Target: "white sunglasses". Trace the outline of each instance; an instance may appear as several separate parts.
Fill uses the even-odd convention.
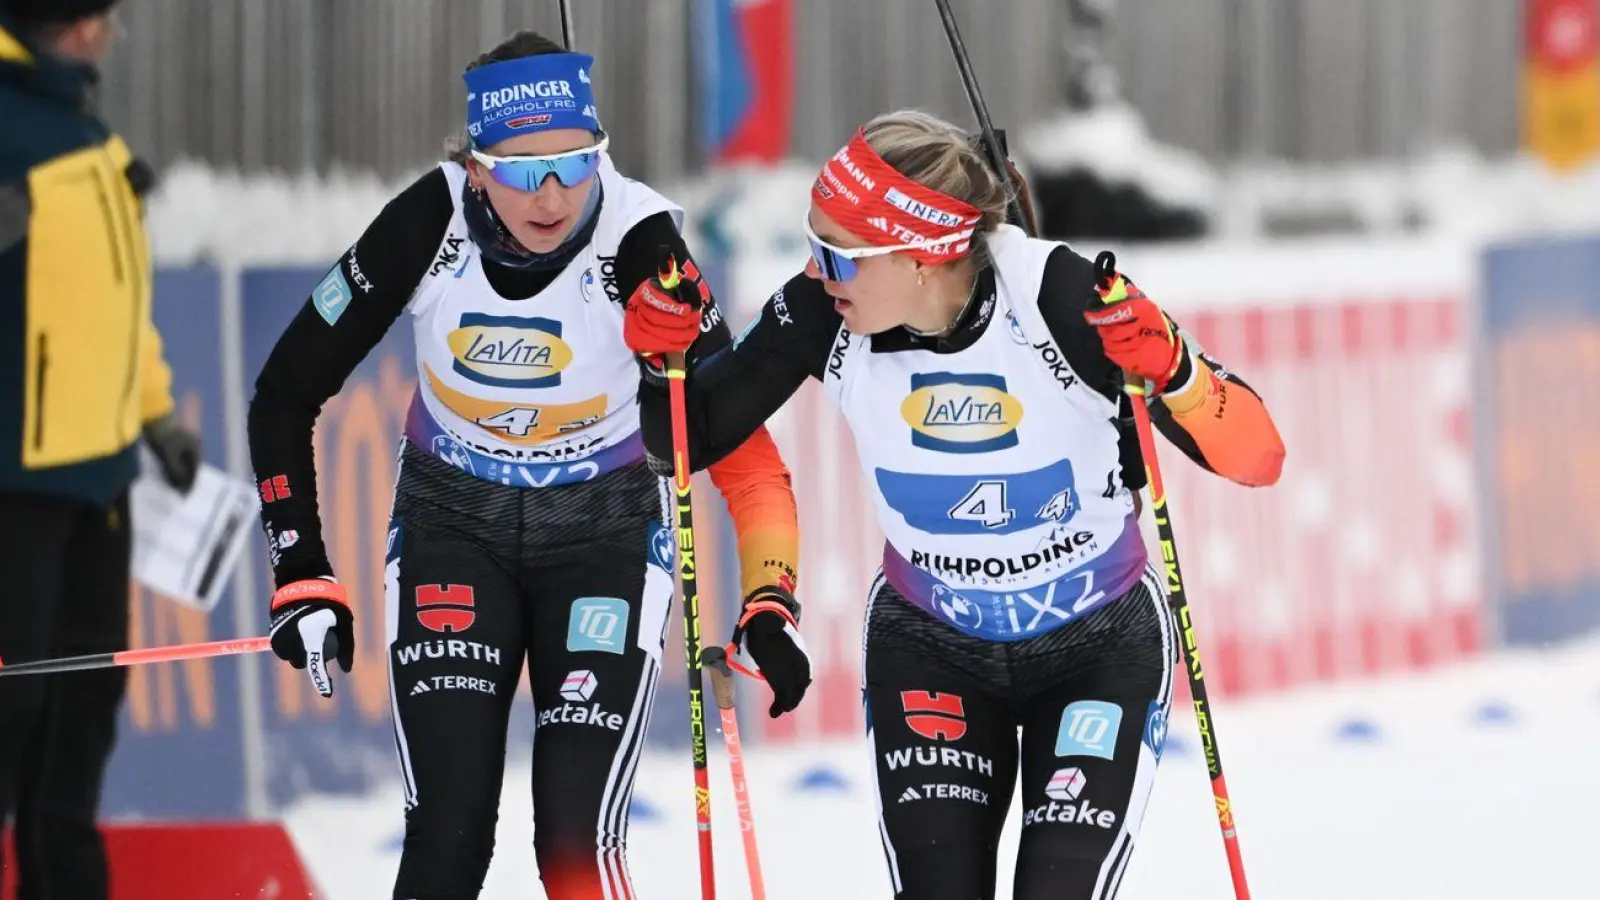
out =
[[[922,249],[946,245],[969,239],[974,232],[970,229],[939,238],[889,246],[869,246],[854,248],[840,248],[824,240],[817,235],[811,225],[808,213],[803,219],[803,227],[809,243],[812,256],[828,281],[840,282],[852,280],[858,273],[857,259],[885,255],[903,250]]]
[[[573,188],[585,182],[598,171],[602,153],[609,145],[609,135],[603,132],[599,140],[594,145],[554,154],[542,155],[492,156],[474,148],[469,151],[497,183],[521,191],[536,191],[547,177],[553,174],[564,187]]]

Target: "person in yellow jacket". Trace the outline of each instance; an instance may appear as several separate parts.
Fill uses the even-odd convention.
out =
[[[149,184],[148,172],[99,117],[90,102],[96,69],[116,34],[110,0],[0,0],[0,397],[0,660],[0,664],[125,649],[128,642],[129,488],[138,472],[140,438],[155,452],[164,479],[184,492],[192,486],[199,460],[199,438],[174,419],[170,373],[150,317],[152,278],[137,186]],[[108,864],[94,820],[127,676],[122,668],[0,679],[0,822],[14,812],[20,900],[105,900]]]

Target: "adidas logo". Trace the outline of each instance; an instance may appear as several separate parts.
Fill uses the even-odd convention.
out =
[[[424,693],[431,692],[433,689],[424,681],[418,681],[413,687],[410,692],[411,697]]]
[[[886,233],[890,232],[890,226],[887,219],[882,217],[873,217],[867,219],[868,224]]]
[[[923,799],[920,793],[913,787],[908,787],[900,796],[898,802],[904,803]]]

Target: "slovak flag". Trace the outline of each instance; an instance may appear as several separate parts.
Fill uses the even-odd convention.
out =
[[[789,150],[790,118],[793,99],[793,51],[794,33],[790,0],[697,0],[702,33],[711,37],[696,55],[700,65],[703,135],[712,162],[755,161],[769,163],[779,161]]]

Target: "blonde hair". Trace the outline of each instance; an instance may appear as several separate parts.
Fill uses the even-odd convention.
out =
[[[981,142],[952,123],[920,110],[906,109],[879,115],[863,126],[866,141],[882,159],[900,173],[924,186],[967,203],[979,210],[982,217],[976,228],[972,257],[979,268],[990,264],[989,250],[982,236],[992,232],[1006,220],[1009,205],[1014,195],[986,160]],[[1020,176],[1007,160],[1008,171],[1026,204],[1026,188]]]

